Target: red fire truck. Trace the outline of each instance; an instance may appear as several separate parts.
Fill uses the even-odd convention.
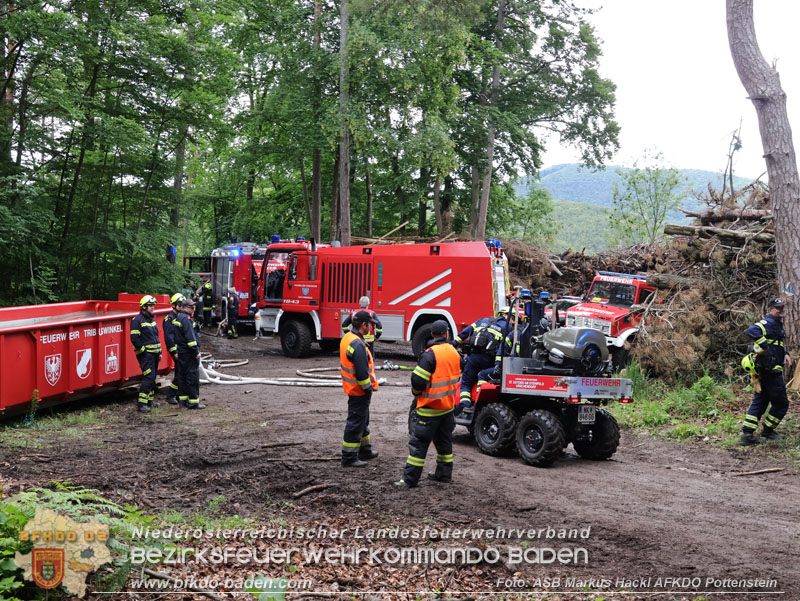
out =
[[[600,271],[596,276],[586,296],[587,300],[572,307],[567,310],[566,325],[570,326],[597,329],[605,334],[607,344],[616,366],[623,366],[627,361],[630,345],[639,329],[641,317],[631,314],[630,307],[634,304],[643,304],[656,289],[646,284],[646,275],[634,275]]]
[[[256,322],[257,332],[280,335],[284,355],[295,357],[307,356],[315,339],[325,351],[337,348],[342,333],[341,324],[346,316],[359,308],[360,296],[368,296],[383,325],[382,341],[410,340],[417,356],[424,350],[433,320],[445,319],[454,333],[478,318],[494,314],[499,307],[508,304],[509,290],[508,264],[498,241],[486,241],[340,247],[319,247],[310,242],[307,248],[292,250],[285,244],[269,246],[259,281]]]

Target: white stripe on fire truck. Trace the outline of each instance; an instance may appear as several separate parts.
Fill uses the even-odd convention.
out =
[[[452,282],[448,282],[443,285],[409,304],[416,306],[423,305],[446,292],[450,290],[452,286]]]
[[[448,269],[430,279],[389,302],[389,305],[394,305],[401,302],[422,290],[426,287],[436,282],[452,273],[452,268],[448,268]]]

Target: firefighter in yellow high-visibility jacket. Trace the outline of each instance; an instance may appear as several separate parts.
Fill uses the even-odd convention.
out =
[[[375,374],[373,357],[364,339],[373,322],[372,316],[366,311],[359,311],[353,317],[350,331],[343,336],[340,343],[340,365],[343,389],[348,396],[348,413],[343,438],[341,464],[346,467],[363,467],[367,461],[378,456],[371,446],[369,424],[369,409],[372,393],[378,389],[378,383]]]
[[[431,325],[432,338],[411,375],[412,392],[416,398],[416,408],[411,415],[409,446],[409,453],[402,478],[394,484],[401,489],[415,488],[422,474],[425,459],[430,443],[434,443],[437,453],[436,471],[428,473],[428,479],[445,483],[451,482],[453,465],[452,435],[455,425],[453,410],[458,401],[461,375],[461,356],[448,341],[448,323],[440,319]]]

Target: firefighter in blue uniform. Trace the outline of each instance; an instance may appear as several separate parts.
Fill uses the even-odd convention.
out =
[[[226,303],[227,303],[227,313],[226,318],[227,322],[226,333],[227,338],[238,338],[237,324],[239,311],[239,297],[234,287],[230,287],[229,290]]]
[[[456,348],[463,345],[464,351],[468,353],[461,377],[460,394],[460,402],[455,415],[471,405],[471,397],[472,389],[478,379],[479,372],[494,366],[503,339],[505,335],[508,323],[509,307],[505,306],[500,309],[495,317],[486,317],[477,320],[459,333],[450,344]]]
[[[142,378],[139,388],[137,408],[140,412],[149,413],[152,407],[158,407],[158,403],[153,400],[157,371],[161,356],[161,345],[159,335],[159,329],[154,317],[154,309],[157,303],[153,296],[145,295],[140,300],[140,313],[134,317],[131,323],[130,338],[142,372]]]
[[[173,309],[165,318],[163,323],[164,333],[164,338],[168,352],[172,357],[174,365],[173,378],[168,390],[166,399],[168,403],[174,405],[178,404],[178,386],[180,379],[177,346],[177,342],[175,342],[174,334],[176,327],[180,327],[180,323],[177,321],[179,313],[181,312],[181,303],[187,298],[181,293],[176,293],[170,299]]]
[[[343,336],[340,342],[340,366],[343,390],[348,397],[348,413],[343,436],[341,464],[345,467],[364,467],[367,461],[376,458],[379,454],[372,449],[369,425],[369,410],[372,393],[378,390],[378,383],[375,374],[373,357],[364,339],[372,324],[372,317],[368,311],[359,311],[353,317],[350,331]]]
[[[360,311],[367,311],[371,316],[373,321],[370,325],[370,330],[364,335],[364,339],[367,344],[374,359],[374,342],[382,336],[382,324],[377,314],[373,310],[369,309],[370,300],[368,296],[363,296],[359,298]],[[342,334],[345,335],[348,331],[354,317],[357,311],[352,311],[342,322]]]
[[[199,367],[200,355],[192,321],[195,305],[194,301],[186,299],[181,303],[181,311],[178,315],[176,329],[174,335],[177,346],[178,362],[178,372],[180,376],[178,395],[180,404],[189,409],[205,409],[205,405],[199,403]]]
[[[432,338],[411,375],[412,394],[416,397],[416,407],[411,416],[409,444],[409,454],[401,479],[394,484],[403,490],[416,487],[423,471],[424,462],[429,447],[432,441],[437,451],[436,470],[428,473],[428,479],[445,483],[451,482],[453,465],[452,433],[455,427],[454,410],[459,398],[460,368],[461,359],[459,353],[448,342],[448,323],[438,319],[431,327]]]
[[[201,314],[196,317],[205,327],[210,327],[212,324],[212,311],[214,303],[213,304],[212,285],[208,280],[197,291],[198,298],[202,300],[202,309]]]
[[[502,373],[501,369],[503,357],[518,357],[520,348],[520,339],[518,331],[516,343],[514,340],[514,334],[512,326],[504,327],[504,336],[502,344],[500,346],[494,359],[494,365],[479,372],[477,377],[478,391],[482,385],[491,381],[496,381],[500,379]]]
[[[781,298],[775,298],[768,303],[768,312],[764,319],[749,327],[746,332],[753,341],[753,351],[756,357],[755,361],[760,379],[761,391],[755,393],[752,403],[745,416],[742,431],[741,446],[747,446],[757,444],[766,440],[774,440],[783,437],[774,430],[788,411],[788,400],[783,375],[784,366],[790,367],[792,362],[791,356],[785,351],[783,319],[785,303]],[[756,437],[754,433],[764,415],[761,437]]]

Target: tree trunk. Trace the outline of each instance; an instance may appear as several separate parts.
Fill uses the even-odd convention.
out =
[[[372,237],[373,233],[372,223],[373,217],[373,197],[368,159],[365,155],[365,178],[367,201],[367,213],[366,217],[367,227],[367,237]]]
[[[480,202],[480,175],[477,166],[473,165],[471,168],[471,175],[470,196],[471,200],[470,207],[470,213],[469,232],[474,238],[474,233],[477,229],[477,225],[479,220]]]
[[[176,252],[180,229],[180,208],[182,203],[183,187],[183,183],[185,172],[185,162],[186,140],[188,133],[188,126],[184,125],[181,130],[181,137],[176,149],[175,168],[173,183],[174,203],[170,215],[170,224],[173,230],[173,237],[172,243],[167,249],[167,256],[169,261],[174,264],[176,261]]]
[[[330,240],[340,240],[339,217],[339,162],[338,153],[334,162],[333,173],[333,181],[331,199],[331,211],[330,234]]]
[[[487,164],[482,183],[478,214],[474,229],[470,232],[474,238],[481,239],[485,238],[489,199],[493,170],[493,163],[495,147],[496,129],[494,120],[490,117],[486,152]],[[506,0],[499,0],[496,27],[496,40],[495,44],[499,54],[503,46],[503,37],[506,7]],[[497,95],[500,84],[500,68],[496,58],[492,71],[492,76],[488,106],[494,108],[497,104]]]
[[[739,77],[756,110],[767,169],[774,217],[778,271],[778,290],[786,293],[786,316],[785,321],[788,348],[795,349],[800,341],[800,290],[795,290],[794,286],[800,286],[800,184],[791,130],[786,107],[786,95],[782,89],[777,71],[768,64],[760,52],[755,32],[752,0],[726,0],[728,38],[732,56]]]
[[[418,220],[417,230],[418,236],[423,237],[425,234],[427,227],[427,210],[428,208],[427,195],[431,169],[426,167],[420,170],[419,187]]]
[[[437,174],[434,184],[433,202],[434,206],[434,211],[437,230],[437,234],[441,236],[445,234],[443,230],[443,224],[441,203],[440,198],[441,179]]]
[[[309,196],[308,191],[307,179],[303,159],[301,158],[299,165],[300,169],[304,204],[307,221],[309,225],[309,232],[311,229],[311,222],[312,218],[311,213],[311,208]]]
[[[321,186],[322,180],[321,175],[322,169],[321,152],[320,148],[316,147],[312,150],[312,161],[311,212],[310,231],[311,237],[317,241],[321,240]],[[314,84],[315,90],[314,99],[314,116],[316,124],[320,122],[320,105],[318,100],[321,95],[321,89],[319,75],[316,65],[316,60],[320,49],[321,39],[320,31],[321,27],[321,0],[314,0],[313,42],[315,65],[315,77]]]
[[[341,0],[340,14],[340,111],[341,127],[339,149],[339,229],[341,233],[341,242],[345,247],[350,245],[351,226],[350,221],[350,140],[349,117],[349,59],[347,51],[348,25],[348,0]]]
[[[442,215],[442,229],[440,233],[442,235],[446,235],[454,231],[454,217],[452,209],[453,191],[455,186],[452,177],[446,175],[444,182],[444,192],[441,196],[440,199]]]

